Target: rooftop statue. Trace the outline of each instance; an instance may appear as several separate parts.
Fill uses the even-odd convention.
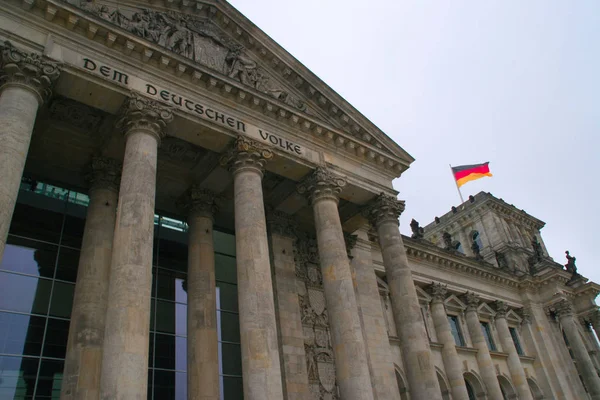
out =
[[[570,255],[569,251],[565,251],[566,256],[567,260],[567,264],[565,264],[565,269],[569,272],[574,276],[578,274],[577,272],[576,261],[576,257]]]
[[[410,225],[412,232],[411,238],[416,239],[422,239],[424,236],[424,228],[420,227],[419,222],[414,219],[412,219]]]

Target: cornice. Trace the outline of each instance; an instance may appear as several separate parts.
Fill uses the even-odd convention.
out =
[[[104,46],[108,52],[117,52],[135,62],[157,67],[165,73],[170,73],[172,78],[194,84],[212,93],[225,97],[228,103],[232,101],[253,110],[259,110],[278,124],[284,123],[293,129],[309,134],[325,147],[335,146],[336,150],[361,160],[384,175],[392,178],[400,176],[408,167],[413,160],[408,154],[391,154],[385,151],[378,141],[381,137],[367,139],[366,132],[361,136],[361,131],[341,130],[300,111],[272,97],[206,67],[137,36],[99,17],[59,0],[21,0],[22,7],[29,15],[43,12],[45,22],[41,19],[27,18],[34,23],[49,23],[66,30],[65,37],[75,33]],[[167,0],[165,4],[180,5],[187,4],[186,9],[207,13],[218,26],[228,32],[234,32],[237,37],[254,55],[259,54],[265,62],[271,60],[271,64],[277,64],[274,70],[286,76],[292,74],[290,64],[284,68],[278,67],[276,54],[270,52],[242,28],[233,25],[219,8],[222,4],[216,5],[201,1],[171,1]],[[131,5],[148,6],[147,2],[131,2]],[[160,9],[157,4],[151,3],[153,9]],[[293,68],[299,68],[299,64],[296,60]],[[381,133],[388,142],[393,143],[388,137]],[[162,7],[170,11],[173,7]],[[302,65],[303,72],[309,72]],[[294,78],[287,77],[287,82]],[[300,87],[308,87],[303,83]],[[326,85],[319,81],[319,85]]]

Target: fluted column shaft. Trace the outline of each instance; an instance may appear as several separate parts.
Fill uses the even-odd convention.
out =
[[[113,246],[103,357],[101,384],[101,400],[143,400],[147,399],[150,308],[152,273],[152,258],[156,180],[157,148],[167,123],[173,119],[171,111],[148,99],[135,96],[126,101],[119,125],[124,128],[126,143]]]
[[[381,194],[365,211],[377,231],[389,288],[394,318],[401,344],[402,352],[406,371],[412,399],[417,400],[423,400],[442,399],[427,334],[422,315],[421,310],[406,253],[399,229],[398,219],[404,208],[404,202],[398,200],[393,196]]]
[[[228,164],[233,175],[234,183],[234,201],[238,290],[244,396],[245,400],[278,400],[283,398],[283,393],[276,323],[273,289],[262,186],[263,168],[267,161],[273,157],[272,152],[253,141],[239,137],[231,151],[222,160],[222,164]]]
[[[373,393],[362,332],[356,297],[338,209],[338,196],[346,181],[323,168],[319,168],[298,186],[298,192],[308,194],[313,210],[325,296],[335,360],[337,381],[342,400],[373,400]]]
[[[501,390],[489,349],[483,334],[482,329],[477,310],[479,300],[477,296],[471,293],[466,293],[465,300],[467,307],[465,314],[470,335],[474,348],[478,349],[477,356],[477,360],[480,372],[486,388],[489,400],[503,400],[503,396]]]
[[[213,216],[216,209],[214,203],[214,195],[209,191],[193,186],[186,196],[188,231],[188,260],[187,293],[188,298],[187,313],[187,372],[188,400],[219,400],[219,393],[218,336],[217,327],[216,299],[215,264],[213,233]]]
[[[510,374],[511,374],[512,382],[516,389],[520,400],[533,400],[533,398],[527,379],[508,326],[506,318],[507,306],[502,302],[496,302],[496,311],[495,322],[502,348],[508,355],[507,363]]]
[[[600,378],[598,375],[584,343],[579,333],[574,315],[573,314],[572,306],[567,300],[563,300],[553,307],[556,314],[563,329],[575,359],[577,370],[578,370],[592,400],[596,400],[600,399]]]
[[[444,302],[447,292],[446,288],[440,284],[434,284],[428,289],[432,296],[431,307],[431,312],[438,340],[443,345],[442,352],[442,359],[444,364],[444,368],[450,385],[453,400],[468,400],[468,394],[462,372],[462,366],[456,349],[456,345],[445,308]]]
[[[67,347],[61,392],[61,400],[98,400],[100,392],[100,378],[109,280],[118,195],[118,188],[121,169],[121,165],[114,160],[105,158],[96,158],[92,161],[91,184],[89,195],[90,201],[88,207],[79,261]]]
[[[15,48],[8,42],[4,42],[0,47],[0,169],[1,173],[0,184],[0,260],[2,260],[7,237],[19,190],[38,109],[50,95],[52,86],[60,74],[58,65],[36,54],[24,52]]]

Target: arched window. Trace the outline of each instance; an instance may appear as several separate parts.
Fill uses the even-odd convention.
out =
[[[408,400],[408,389],[405,380],[400,372],[396,368],[395,372],[401,400]]]
[[[474,388],[472,386],[467,379],[465,379],[465,383],[468,395],[468,399],[471,400],[476,400],[476,396]]]

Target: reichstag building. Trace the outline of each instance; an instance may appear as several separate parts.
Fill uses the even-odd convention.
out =
[[[347,400],[600,399],[599,312],[594,300],[600,287],[578,274],[574,254],[557,263],[548,254],[539,231],[545,222],[483,191],[423,227],[413,220],[411,238],[399,234],[398,217],[405,209],[391,183],[414,162],[411,156],[225,0],[2,0],[0,10],[0,399],[155,400]]]

